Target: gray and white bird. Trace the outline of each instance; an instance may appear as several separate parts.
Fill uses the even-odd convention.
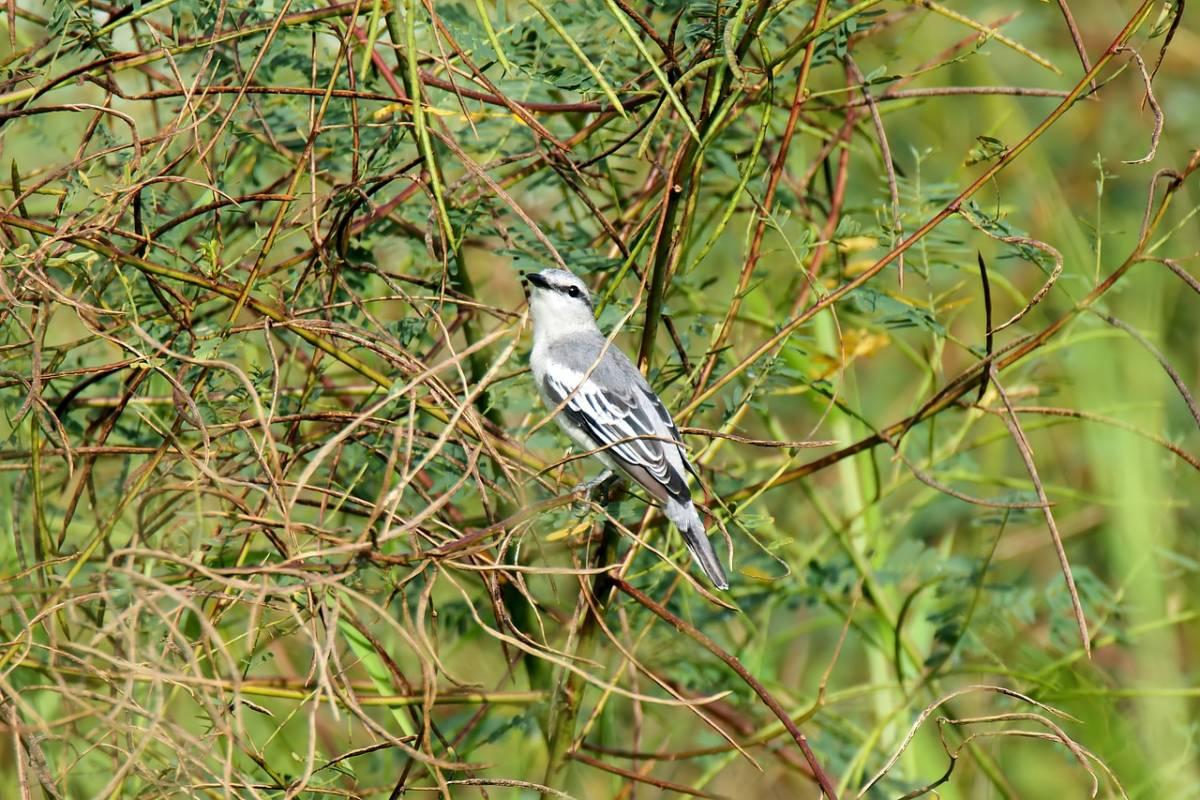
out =
[[[728,589],[726,576],[695,508],[687,482],[687,473],[697,474],[686,455],[680,433],[664,405],[636,367],[617,346],[608,342],[596,323],[590,293],[580,278],[565,270],[551,269],[523,275],[533,322],[533,347],[529,363],[542,399],[551,411],[563,405],[555,420],[578,446],[594,452],[609,470],[621,470],[663,505],[666,516],[679,530],[695,562],[719,589]]]

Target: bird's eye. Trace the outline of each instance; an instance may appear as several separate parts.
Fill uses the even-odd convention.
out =
[[[567,294],[573,298],[577,298],[581,296],[581,292],[578,288],[574,286],[567,287]]]

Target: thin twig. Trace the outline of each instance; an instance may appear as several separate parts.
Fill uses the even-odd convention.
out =
[[[993,363],[990,367],[991,381],[1007,411],[1004,420],[1017,446],[1040,502],[1042,510],[1070,597],[1075,620],[1081,639],[1081,644],[1087,656],[1091,657],[1091,641],[1086,619],[1070,565],[1047,497],[1035,464],[1032,449],[1024,433],[1007,393],[999,382],[996,368]]]
[[[810,747],[806,738],[783,708],[758,680],[734,657],[689,623],[674,614],[645,594],[621,578],[612,577],[613,584],[640,604],[699,644],[726,664],[751,688],[784,726],[802,751],[817,783],[828,800],[837,800],[837,795],[831,780],[821,767]]]

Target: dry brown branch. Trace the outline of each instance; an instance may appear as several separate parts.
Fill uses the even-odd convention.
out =
[[[1058,228],[1016,234],[1033,203],[1014,203],[999,173],[1089,113],[1106,122],[1144,93],[1154,117],[1150,156],[1180,152],[1165,119],[1181,82],[1165,46],[1187,38],[1177,2],[1156,23],[1164,43],[1152,70],[1142,60],[1153,2],[1144,0],[1092,62],[1066,0],[1060,25],[1016,34],[967,5],[773,2],[523,4],[390,0],[258,5],[217,0],[38,4],[6,0],[0,79],[0,334],[0,736],[0,783],[20,797],[528,795],[583,797],[608,784],[622,800],[663,792],[710,798],[754,793],[740,771],[792,793],[833,793],[880,761],[877,742],[912,701],[904,672],[927,656],[915,605],[894,608],[937,553],[947,576],[978,553],[968,532],[1002,511],[1041,509],[1083,625],[1060,538],[1096,525],[1098,501],[1086,479],[1054,490],[1060,534],[1025,435],[1070,419],[1056,434],[1109,435],[1200,471],[1192,440],[1077,407],[1066,389],[1048,405],[1025,405],[997,382],[998,404],[967,399],[1001,373],[1022,397],[1045,396],[1055,355],[1083,340],[1068,324],[1089,308],[1135,337],[1165,369],[1199,423],[1177,344],[1158,330],[1125,326],[1115,287],[1140,289],[1133,263],[1157,260],[1189,287],[1191,211],[1167,212],[1200,160],[1154,175],[1143,218],[1104,219],[1108,236],[1137,232],[1124,261],[1085,294],[1056,249]],[[695,578],[669,525],[639,491],[576,492],[601,449],[570,453],[533,397],[519,271],[569,267],[588,280],[610,348],[633,351],[685,436],[701,437],[692,492],[710,530],[736,542],[736,584],[718,599]],[[1107,742],[1076,744],[1046,710],[971,716],[947,707],[940,723],[951,765],[968,752],[979,768],[966,791],[1013,792],[979,739],[1009,735],[1059,743],[1099,779]],[[1025,255],[1041,249],[1048,275],[991,275],[1019,312],[997,327],[986,309],[987,351],[975,349],[977,297],[960,278],[963,218]],[[1006,129],[999,109],[1042,110],[1025,137],[964,174],[957,138]],[[986,469],[985,448],[1005,447],[992,416],[1008,425],[1039,499],[979,497],[968,481],[1020,490],[1025,481]],[[1087,624],[1107,644],[1126,632],[1124,588]],[[968,613],[954,665],[1003,643]],[[1004,49],[996,85],[969,85],[977,58]],[[952,666],[927,668],[919,689],[951,700]],[[969,580],[980,604],[999,591],[991,558]],[[1040,86],[1046,67],[1080,58],[1078,82]],[[867,294],[914,316],[900,320],[858,307]],[[916,518],[944,497],[957,500],[946,524]],[[996,190],[995,227],[965,203]],[[1143,82],[1111,80],[1126,49]],[[885,287],[878,273],[903,258],[905,285]],[[1063,460],[1039,448],[1041,474],[1059,474]],[[961,122],[931,143],[922,131],[945,118]],[[1111,21],[1079,17],[1085,34]]]
[[[1006,392],[999,382],[996,367],[992,364],[990,382],[997,392],[1006,410],[1004,420],[1015,442],[1038,497],[1047,526],[1070,597],[1076,623],[1084,652],[1090,656],[1091,650],[1091,640],[1086,620],[1073,575],[1045,490],[1039,477],[1035,463],[1032,449],[1017,418],[1016,412]]]
[[[702,646],[729,666],[760,698],[787,730],[802,752],[813,774],[813,778],[829,800],[837,800],[837,794],[828,775],[824,772],[808,744],[807,739],[792,720],[790,716],[760,682],[755,679],[736,658],[721,648],[707,636],[622,579],[612,578],[614,585],[653,613]]]
[[[960,688],[936,700],[922,710],[913,723],[892,756],[884,764],[863,786],[855,796],[860,799],[893,768],[921,727],[938,708],[964,695],[979,692],[993,693],[1014,698],[1043,710],[1049,714],[1061,718],[1074,719],[1060,711],[1013,690],[1002,686],[980,684]],[[943,778],[926,789],[922,793],[944,781],[949,776],[949,770]],[[952,768],[957,756],[952,756]],[[921,796],[919,792],[912,797]]]

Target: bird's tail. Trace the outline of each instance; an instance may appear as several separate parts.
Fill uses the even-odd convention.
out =
[[[728,589],[729,585],[723,568],[709,541],[702,522],[694,506],[690,501],[681,503],[669,498],[665,508],[666,516],[674,523],[681,533],[692,557],[696,563],[717,588],[723,590]]]

